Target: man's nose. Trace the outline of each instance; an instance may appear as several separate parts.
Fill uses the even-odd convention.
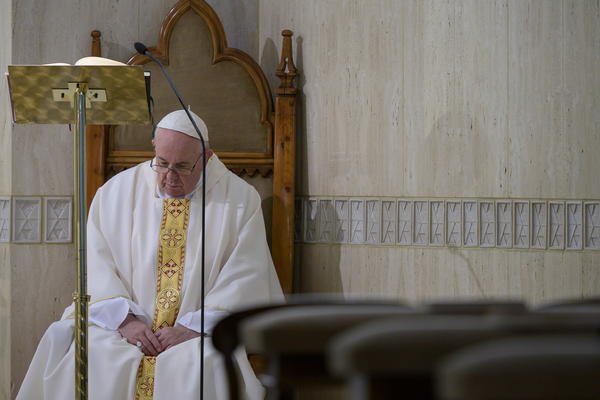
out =
[[[171,169],[170,169],[166,172],[165,176],[171,180],[179,180],[179,178],[180,178],[178,173]]]

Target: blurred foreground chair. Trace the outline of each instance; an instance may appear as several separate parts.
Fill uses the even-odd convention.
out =
[[[328,353],[328,364],[332,373],[346,380],[354,399],[415,399],[424,400],[434,398],[432,371],[438,359],[461,347],[496,337],[497,333],[486,321],[485,317],[475,316],[424,315],[410,317],[387,319],[359,326],[340,334],[332,340]]]
[[[600,313],[600,297],[593,297],[587,299],[567,300],[545,304],[538,307],[536,311],[542,312],[585,313]]]
[[[486,341],[517,335],[528,335],[551,334],[558,335],[575,334],[596,335],[600,326],[600,314],[528,314],[502,315],[470,315],[458,316],[446,315],[427,315],[409,318],[392,318],[358,326],[341,334],[332,340],[328,355],[328,361],[332,372],[346,379],[355,399],[435,399],[434,373],[437,363],[445,357],[462,348]]]
[[[340,295],[306,294],[302,295],[292,295],[287,297],[285,302],[272,304],[260,305],[232,313],[218,322],[213,331],[212,338],[212,343],[215,348],[223,357],[228,386],[229,400],[236,400],[240,398],[238,369],[235,364],[233,354],[241,346],[240,333],[240,326],[242,322],[249,318],[272,310],[299,307],[320,307],[326,305],[336,305],[347,306],[351,304],[359,304],[375,306],[386,306],[403,307],[399,303],[373,299],[347,299]],[[264,358],[252,357],[253,366],[260,371],[264,366]]]
[[[513,300],[461,300],[439,301],[425,302],[422,307],[425,313],[433,314],[476,315],[495,314],[493,315],[506,314],[514,315],[528,313],[527,305],[521,301]]]
[[[415,313],[409,307],[393,303],[387,304],[360,303],[352,302],[347,304],[325,305],[318,307],[304,306],[276,309],[256,315],[243,321],[241,325],[241,333],[242,341],[249,354],[260,354],[267,358],[267,374],[260,379],[267,388],[267,399],[290,399],[297,388],[315,387],[330,387],[338,382],[328,372],[325,365],[325,350],[331,337],[340,332],[355,325],[376,319]]]
[[[438,369],[438,392],[441,399],[450,400],[583,400],[600,399],[600,337],[588,335],[584,336],[541,336],[513,337],[484,343],[466,348],[452,355],[441,363]]]

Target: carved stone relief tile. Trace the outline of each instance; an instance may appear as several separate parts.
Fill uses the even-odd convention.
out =
[[[462,202],[463,216],[463,245],[467,247],[473,247],[478,246],[478,220],[477,201],[473,200],[466,200]]]
[[[365,200],[366,214],[366,242],[369,244],[381,244],[381,201],[372,199]]]
[[[302,242],[302,228],[304,224],[303,217],[303,198],[296,198],[294,203],[295,207],[295,213],[294,236],[294,242]]]
[[[492,247],[496,245],[496,226],[494,206],[494,201],[484,201],[486,200],[478,202],[479,208],[479,222],[480,220],[479,229],[479,239],[480,247]]]
[[[365,201],[362,199],[350,199],[350,243],[365,243]]]
[[[41,241],[41,198],[37,197],[28,197],[24,198],[14,197],[13,222],[13,241],[16,243],[37,243]]]
[[[314,198],[306,198],[305,201],[304,224],[305,228],[304,237],[305,242],[311,243],[312,242],[316,242],[318,238],[318,199]]]
[[[396,240],[397,214],[397,202],[394,200],[382,200],[381,203],[381,244],[395,244]]]
[[[10,242],[11,222],[11,202],[9,197],[0,197],[0,243],[5,243]]]
[[[531,201],[531,247],[537,249],[546,249],[547,243],[547,203],[542,201]]]
[[[583,248],[583,221],[582,202],[566,202],[565,209],[566,207],[566,248],[571,250]]]
[[[337,243],[345,243],[349,242],[349,203],[347,199],[334,199],[334,219],[335,217],[334,226],[335,224],[334,233],[334,241]]]
[[[414,206],[414,225],[413,244],[418,245],[427,245],[429,242],[428,234],[429,232],[429,209],[427,200],[416,200],[413,202]]]
[[[514,223],[513,242],[513,246],[516,248],[529,248],[530,239],[530,234],[529,230],[530,226],[530,205],[528,201],[520,201],[514,201],[513,206]]]
[[[461,246],[462,230],[461,231],[462,223],[461,202],[458,200],[446,200],[446,244],[449,246]]]
[[[295,238],[306,243],[344,243],[378,245],[453,246],[497,248],[572,250],[600,250],[600,200],[588,201],[501,200],[445,199],[417,199],[357,197],[353,198],[300,197],[296,199],[295,210],[296,221]],[[35,197],[14,198],[11,203],[11,197],[0,197],[0,242],[9,242],[11,237],[14,242],[70,242],[72,238],[72,199],[68,197],[44,197],[44,214],[40,208],[41,198]],[[45,215],[44,231],[42,236],[40,215]]]
[[[44,200],[45,220],[44,241],[48,243],[68,243],[72,241],[72,201],[70,197],[45,197]]]
[[[512,205],[510,201],[496,201],[496,243],[497,247],[508,248],[512,247],[512,225],[513,221],[512,210]]]
[[[444,235],[445,227],[445,223],[444,200],[431,200],[429,204],[430,204],[430,245],[443,246],[445,243],[445,239]]]
[[[318,242],[324,242],[326,243],[334,241],[335,224],[334,209],[333,199],[319,199],[318,204]]]
[[[408,245],[412,244],[413,220],[413,206],[412,201],[402,199],[397,201],[398,213],[398,238],[397,243],[401,245]]]
[[[600,202],[584,202],[585,224],[585,249],[600,249]]]
[[[548,223],[549,228],[548,249],[565,249],[565,206],[563,202],[549,202],[548,205],[549,208]]]

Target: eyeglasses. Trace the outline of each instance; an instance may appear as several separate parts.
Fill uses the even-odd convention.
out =
[[[153,170],[157,173],[165,174],[171,171],[181,176],[187,176],[191,175],[194,169],[198,162],[202,158],[202,154],[199,157],[191,168],[172,168],[167,165],[163,165],[158,162],[156,158],[152,159],[150,165]]]

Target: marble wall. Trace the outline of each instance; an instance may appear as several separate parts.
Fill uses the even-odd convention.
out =
[[[458,0],[454,1],[335,0],[331,1],[260,0],[259,12],[260,59],[269,60],[280,50],[280,30],[287,27],[293,31],[296,63],[300,70],[298,195],[307,201],[341,199],[375,200],[375,206],[391,199],[428,200],[443,204],[469,199],[493,204],[512,201],[600,200],[600,160],[597,156],[600,142],[600,7],[597,1]],[[307,240],[299,236],[298,289],[309,292],[328,291],[418,300],[453,297],[518,297],[536,304],[566,297],[586,297],[600,294],[600,254],[594,249],[566,251],[544,250],[492,244],[486,248],[410,243],[382,243],[382,239],[340,240]],[[323,210],[304,210],[303,223],[313,223]],[[262,63],[272,83],[276,81],[271,64]]]
[[[3,153],[0,157],[0,198],[5,198],[11,194],[11,164],[12,160],[11,145],[12,134],[9,100],[7,94],[7,82],[4,76],[0,76],[0,149]],[[0,321],[10,321],[11,315],[11,270],[10,245],[6,239],[10,224],[6,217],[7,211],[6,201],[0,200]],[[0,15],[0,60],[0,72],[7,71],[7,65],[11,63],[12,51],[12,5],[11,0],[0,0],[0,7],[3,11]],[[0,328],[0,400],[8,400],[10,396],[11,368],[10,350],[11,346],[10,335],[10,323],[1,323]]]
[[[7,64],[38,64],[56,62],[72,62],[90,54],[91,39],[90,32],[95,29],[102,31],[103,56],[126,62],[133,53],[133,42],[140,41],[150,46],[157,42],[161,21],[176,1],[150,0],[113,0],[97,2],[70,0],[60,0],[49,2],[42,0],[1,0],[0,35],[3,42],[0,46],[0,68],[5,72]],[[74,252],[72,243],[50,243],[66,237],[42,229],[34,242],[6,245],[0,244],[0,317],[5,317],[9,304],[12,308],[10,329],[5,323],[0,328],[0,399],[15,397],[40,338],[49,324],[60,317],[64,309],[71,301],[71,295],[74,289]],[[40,199],[41,204],[54,197],[73,196],[71,135],[66,126],[17,125],[11,130],[10,119],[6,118],[7,102],[6,96],[0,96],[0,149],[12,149],[12,157],[0,157],[0,197],[11,196],[14,205],[17,198]],[[231,46],[240,48],[256,57],[258,50],[258,0],[210,0],[222,19]],[[40,229],[49,226],[42,221],[52,216],[46,208],[40,208]],[[6,93],[6,84],[3,78],[0,82],[0,93]],[[12,342],[8,342],[9,328],[12,332]]]

